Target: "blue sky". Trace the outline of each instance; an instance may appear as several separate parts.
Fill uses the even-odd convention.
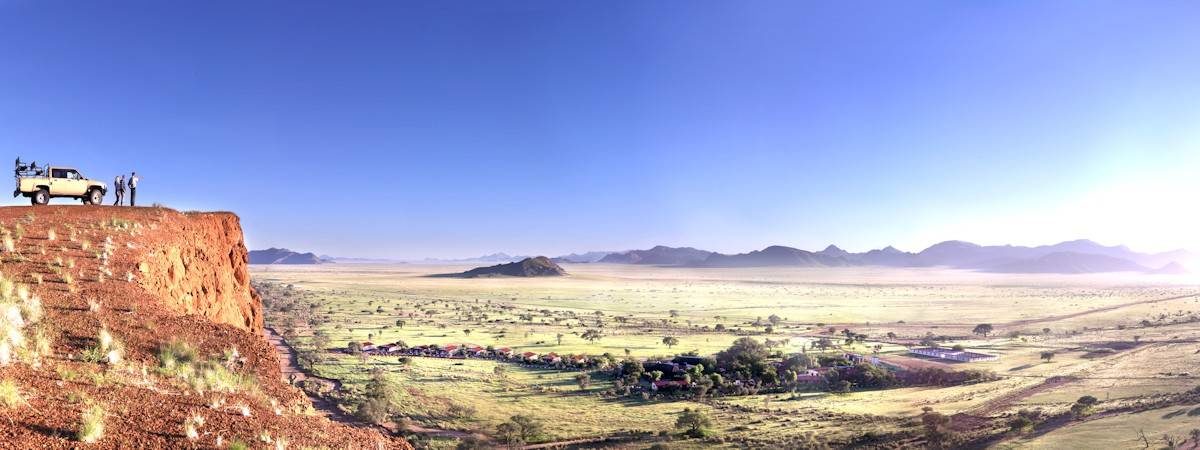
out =
[[[0,0],[0,148],[28,159],[74,165],[97,179],[136,169],[143,177],[141,199],[183,209],[228,210],[241,215],[250,247],[280,246],[346,256],[458,257],[498,251],[531,255],[683,244],[721,251],[745,251],[774,243],[817,249],[833,242],[853,251],[892,245],[915,251],[946,238],[1029,245],[1083,237],[1150,250],[1200,246],[1197,200],[1200,189],[1200,5],[1195,2],[1019,1],[991,2],[560,2],[323,2],[84,2]]]

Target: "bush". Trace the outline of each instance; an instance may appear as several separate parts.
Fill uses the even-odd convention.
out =
[[[89,443],[94,443],[98,441],[103,437],[105,429],[104,422],[105,411],[99,404],[94,404],[84,411],[81,417],[81,425],[76,437],[80,442]]]
[[[1072,415],[1077,418],[1081,418],[1091,414],[1093,412],[1094,406],[1099,401],[1095,397],[1088,395],[1079,398],[1076,403],[1071,406],[1070,410]]]
[[[27,403],[15,383],[10,380],[0,381],[0,406],[7,408],[14,408],[26,405]]]
[[[185,366],[190,365],[197,360],[197,355],[195,349],[185,342],[175,339],[160,346],[157,353],[157,357],[159,361],[160,368],[170,370],[178,366]]]

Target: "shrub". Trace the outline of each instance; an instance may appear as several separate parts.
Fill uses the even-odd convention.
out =
[[[1070,410],[1072,415],[1077,418],[1081,418],[1091,414],[1094,408],[1094,405],[1098,403],[1098,399],[1090,395],[1086,395],[1079,398],[1076,403],[1071,406]]]
[[[199,437],[198,429],[204,424],[205,420],[203,416],[198,415],[194,415],[186,418],[184,425],[184,433],[187,438],[193,440]]]
[[[231,371],[227,366],[218,362],[202,360],[197,356],[195,349],[188,344],[178,340],[173,340],[160,346],[157,352],[157,357],[159,361],[157,372],[164,375],[176,377],[186,382],[188,386],[196,392],[203,393],[208,391],[227,392],[237,392],[252,387],[255,383],[252,377]],[[227,352],[227,357],[233,357],[235,352]]]
[[[26,405],[27,403],[16,384],[10,380],[0,381],[0,406],[4,406],[6,408],[14,408]]]
[[[76,436],[79,441],[86,443],[94,443],[98,441],[103,437],[105,429],[104,421],[105,419],[105,410],[98,404],[92,404],[83,414],[81,418],[81,426]]]
[[[170,370],[182,365],[190,365],[197,360],[195,349],[185,342],[176,339],[174,339],[160,346],[157,353],[157,357],[159,361],[160,368]]]

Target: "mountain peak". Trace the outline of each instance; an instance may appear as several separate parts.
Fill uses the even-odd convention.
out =
[[[1190,273],[1183,265],[1175,261],[1172,261],[1167,264],[1154,270],[1150,273],[1157,274],[1178,275]]]

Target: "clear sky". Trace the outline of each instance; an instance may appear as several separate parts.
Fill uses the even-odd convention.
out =
[[[1083,237],[1148,251],[1200,245],[1200,2],[1110,1],[803,2],[611,1],[482,2],[114,1],[0,0],[0,146],[12,156],[72,165],[102,180],[134,169],[142,175],[141,199],[182,209],[231,210],[241,215],[251,248],[279,246],[345,256],[462,257],[497,251],[531,255],[683,244],[719,251],[744,251],[776,243],[814,249],[833,243],[854,251],[890,245],[913,251],[945,239],[1033,245]]]

